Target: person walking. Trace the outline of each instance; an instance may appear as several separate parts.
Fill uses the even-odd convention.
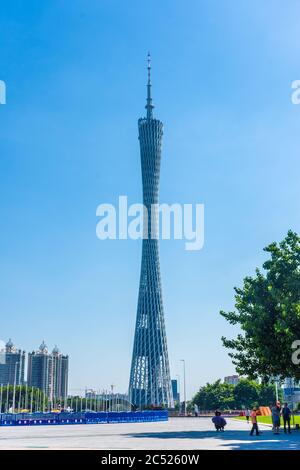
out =
[[[256,432],[256,436],[260,435],[259,428],[258,430],[257,417],[257,413],[256,408],[253,408],[253,409],[250,415],[252,424],[252,428],[250,432],[251,437],[254,433],[254,431]]]
[[[247,422],[248,424],[249,422],[250,414],[251,414],[250,410],[248,407],[245,411],[245,415]]]
[[[197,404],[194,404],[194,416],[197,417],[198,417],[199,413],[199,409]]]
[[[286,428],[288,424],[288,433],[291,434],[291,426],[290,428],[291,414],[292,414],[290,408],[288,407],[288,403],[285,403],[283,408],[282,409],[282,414],[284,426],[284,433],[287,433],[287,429]]]
[[[279,404],[275,404],[272,408],[272,415],[273,431],[276,435],[280,433],[280,406],[277,405]]]

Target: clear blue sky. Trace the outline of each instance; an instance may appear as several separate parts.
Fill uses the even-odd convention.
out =
[[[1,2],[0,78],[7,83],[7,104],[0,107],[0,285],[1,339],[12,337],[16,345],[27,350],[37,349],[43,338],[51,349],[56,344],[70,356],[70,388],[107,387],[112,383],[121,391],[127,389],[135,321],[141,253],[141,241],[99,241],[95,234],[97,205],[103,202],[116,203],[120,194],[128,194],[130,203],[141,201],[142,194],[137,127],[137,119],[144,114],[147,52],[152,54],[155,113],[165,124],[161,184],[161,202],[204,202],[206,211],[205,245],[201,252],[186,252],[183,241],[161,241],[161,260],[164,298],[172,377],[181,372],[180,358],[186,359],[188,395],[194,393],[200,384],[235,372],[221,344],[220,335],[232,336],[234,332],[219,315],[219,310],[233,308],[233,289],[266,258],[261,249],[270,242],[281,239],[290,228],[299,232],[300,162],[299,141],[300,107],[291,104],[291,81],[300,78],[299,57],[300,3],[292,0],[287,4],[276,0],[238,1],[142,1],[84,0],[42,2],[38,0]]]

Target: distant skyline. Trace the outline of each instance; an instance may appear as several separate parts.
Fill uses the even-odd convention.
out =
[[[0,80],[6,83],[6,105],[0,105],[0,261],[0,284],[1,340],[6,341],[11,337],[16,347],[30,351],[44,340],[48,344],[57,344],[70,358],[70,393],[87,388],[108,389],[112,383],[119,392],[126,391],[128,385],[140,272],[141,241],[125,240],[100,241],[96,236],[96,207],[103,202],[117,204],[119,195],[128,195],[129,203],[142,202],[142,195],[137,120],[145,115],[146,55],[151,51],[153,95],[156,116],[165,123],[161,172],[160,202],[201,203],[205,204],[205,242],[202,250],[193,252],[184,250],[184,241],[161,240],[160,245],[162,283],[171,373],[173,379],[179,374],[183,383],[181,359],[185,358],[188,399],[204,383],[236,373],[221,343],[221,336],[233,337],[235,331],[219,314],[220,309],[231,310],[234,304],[234,285],[241,285],[243,277],[253,274],[266,258],[263,247],[284,237],[289,229],[300,232],[299,205],[300,192],[299,177],[300,168],[299,145],[300,106],[291,103],[292,82],[300,78],[298,51],[300,3],[291,0],[288,7],[278,0],[243,2],[232,0],[222,3],[217,0],[148,2],[95,1],[43,2],[34,0],[28,4],[18,0],[1,6]]]

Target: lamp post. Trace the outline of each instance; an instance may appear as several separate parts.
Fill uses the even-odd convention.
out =
[[[276,401],[276,405],[278,402],[278,380],[276,377],[275,383],[275,387]]]
[[[183,364],[183,372],[184,388],[184,414],[186,417],[186,374],[185,363],[185,359],[181,359],[181,361]]]
[[[176,397],[178,401],[179,407],[179,414],[180,416],[181,406],[181,389],[180,376],[178,373],[176,376],[178,385],[177,390],[177,397]]]
[[[295,422],[294,405],[294,393],[295,383],[293,378],[292,380],[292,384],[291,382],[292,388],[291,387],[292,403],[292,413],[293,427],[295,427]]]

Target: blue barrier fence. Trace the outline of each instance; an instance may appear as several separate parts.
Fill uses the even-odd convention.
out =
[[[57,425],[80,424],[90,424],[113,423],[143,422],[166,421],[168,420],[168,410],[160,410],[154,411],[131,412],[88,412],[72,413],[68,412],[56,413],[32,413],[0,414],[0,426],[17,426],[40,425]]]

